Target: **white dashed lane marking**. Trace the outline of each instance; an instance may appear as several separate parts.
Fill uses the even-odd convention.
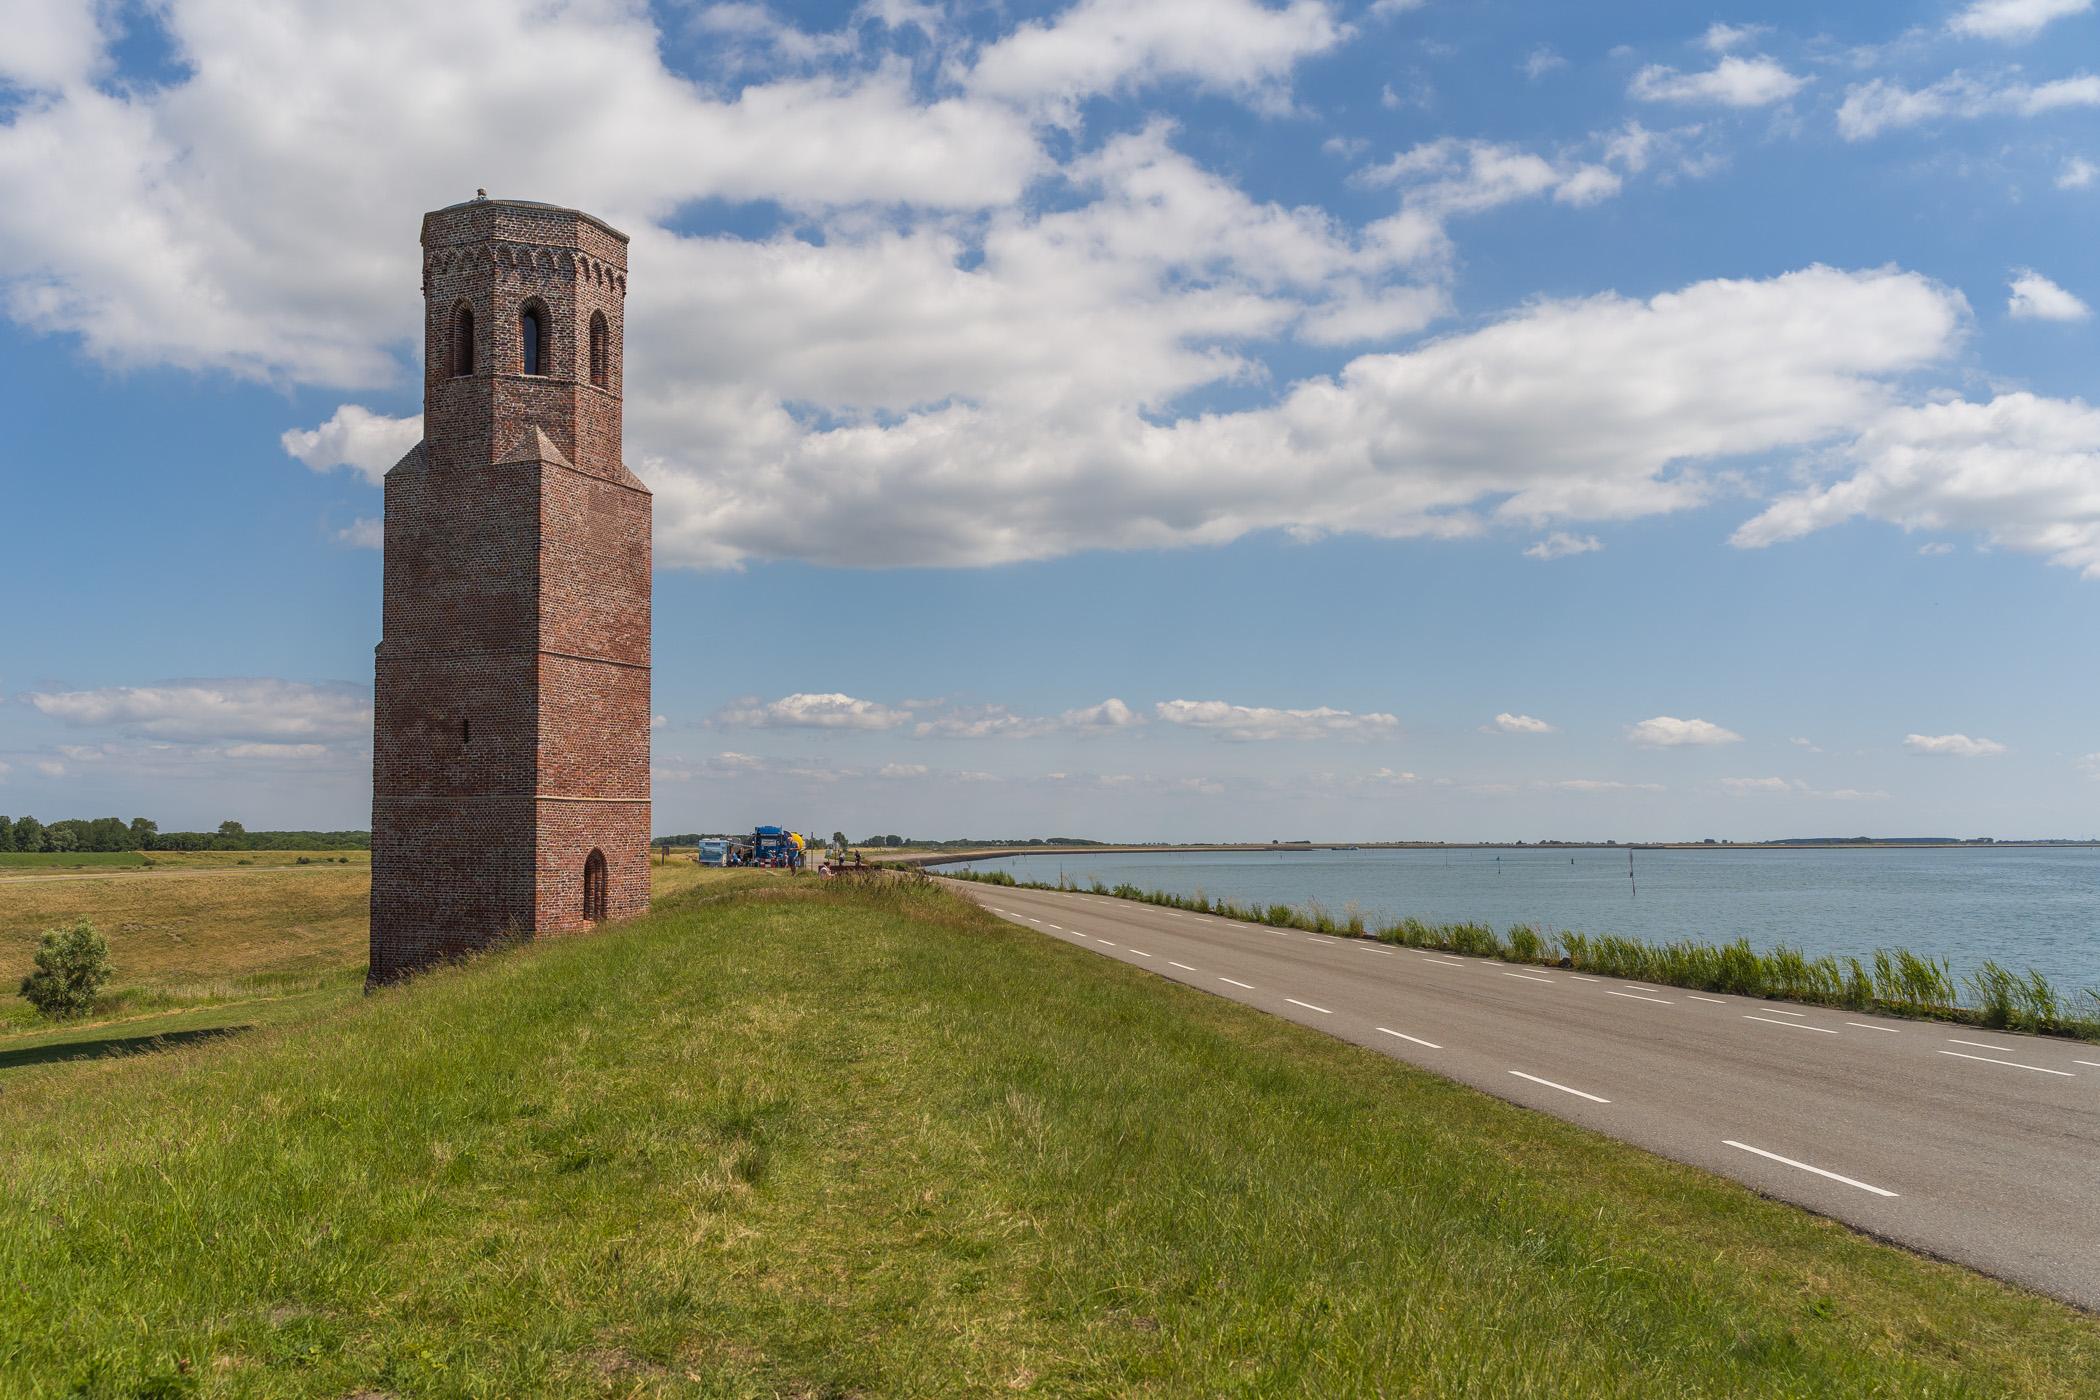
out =
[[[1196,969],[1188,965],[1177,962],[1170,961],[1168,965],[1177,968],[1184,970],[1195,971]]]
[[[1724,999],[1711,997],[1698,994],[1686,993],[1689,999],[1723,1005],[1727,1004]]]
[[[1659,1004],[1670,1005],[1675,1003],[1667,999],[1638,993],[1618,991],[1611,989],[1605,989],[1605,994],[1631,999],[1637,999]]]
[[[1602,1104],[1609,1104],[1610,1100],[1517,1070],[1512,1070],[1508,1072],[1516,1077],[1578,1097]]]
[[[1531,974],[1515,972],[1506,972],[1502,975],[1514,978],[1551,985],[1552,979]]]
[[[1333,1014],[1329,1009],[1294,998],[1286,997],[1286,1002],[1323,1014]]]
[[[1867,1023],[1863,1023],[1847,1021],[1846,1025],[1888,1033],[1901,1033],[1897,1028],[1874,1025]]]
[[[1839,1034],[1833,1030],[1792,1021],[1776,1021],[1765,1017],[1752,1015],[1746,1015],[1742,1018],[1769,1024],[1827,1034]]]
[[[1895,1198],[1898,1193],[1888,1190],[1759,1148],[1734,1140],[1724,1140],[1724,1144],[1777,1162],[1887,1198]]]
[[[2059,1070],[2017,1062],[1969,1054],[1964,1052],[1941,1050],[1940,1054],[1977,1062],[1994,1064],[2062,1077],[2076,1077],[2073,1072]]]
[[[1382,1033],[1432,1049],[1442,1049],[1440,1045],[1417,1037],[1383,1027],[1375,1028]]]
[[[1220,977],[1219,980],[1234,986],[1249,990],[1254,990],[1253,986],[1227,977]]]

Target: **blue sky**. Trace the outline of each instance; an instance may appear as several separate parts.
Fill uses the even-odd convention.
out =
[[[378,636],[378,477],[418,435],[416,219],[474,189],[585,206],[631,232],[628,460],[657,492],[656,795],[660,831],[784,822],[826,831],[1216,838],[1642,838],[1850,833],[2098,835],[2100,411],[2092,406],[2100,266],[2100,13],[2089,0],[1829,7],[1085,0],[1071,5],[458,4],[276,5],[267,25],[236,0],[96,5],[28,3],[0,60],[0,395],[10,584],[0,668],[0,811],[337,828],[367,820],[371,649]]]

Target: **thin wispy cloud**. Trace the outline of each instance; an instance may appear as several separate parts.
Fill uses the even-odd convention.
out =
[[[1995,740],[1958,733],[1935,735],[1913,733],[1906,736],[1903,747],[1916,756],[1969,759],[2001,756],[2008,752],[2007,746]]]
[[[1399,731],[1399,718],[1384,712],[1355,713],[1330,707],[1295,709],[1237,705],[1222,701],[1170,700],[1155,705],[1156,718],[1165,723],[1213,734],[1220,738],[1238,742],[1279,740],[1360,739],[1391,737]]]

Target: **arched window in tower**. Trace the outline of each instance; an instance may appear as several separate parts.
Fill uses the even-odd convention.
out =
[[[603,312],[594,312],[591,318],[589,336],[589,370],[590,382],[601,389],[609,387],[609,327]]]
[[[542,375],[542,350],[543,330],[541,312],[535,307],[528,307],[522,312],[520,322],[520,337],[522,353],[522,372],[527,375]]]
[[[471,376],[474,372],[475,353],[474,340],[474,319],[471,310],[462,304],[455,312],[452,336],[451,372],[455,376]]]
[[[607,916],[609,881],[607,863],[601,850],[594,849],[586,859],[583,875],[583,918],[590,922],[602,922]]]

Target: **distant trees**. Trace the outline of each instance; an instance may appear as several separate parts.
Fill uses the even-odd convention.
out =
[[[116,817],[56,820],[48,825],[31,816],[12,819],[0,815],[0,852],[38,853],[231,850],[308,850],[369,849],[368,831],[249,831],[239,821],[223,821],[214,832],[161,832],[154,820],[137,816],[128,822]]]
[[[52,1019],[64,1019],[87,1013],[112,973],[107,942],[91,922],[82,919],[69,926],[43,930],[33,961],[33,971],[22,979],[19,992],[40,1014]]]

